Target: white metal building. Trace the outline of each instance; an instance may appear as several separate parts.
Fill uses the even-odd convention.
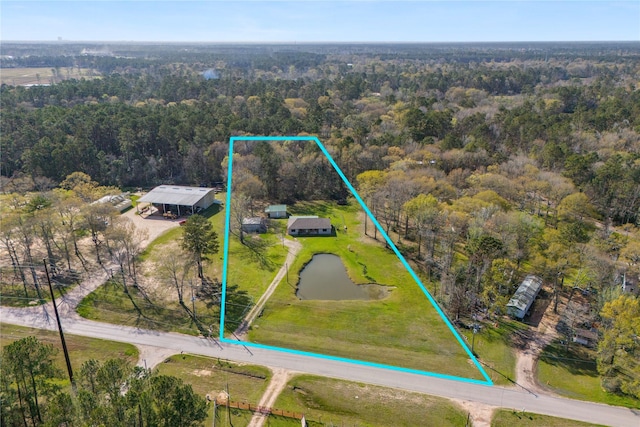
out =
[[[507,313],[512,316],[519,319],[523,319],[527,313],[541,289],[542,287],[542,279],[533,275],[527,275],[518,288],[515,293],[506,306]]]
[[[152,204],[162,213],[166,213],[170,212],[179,216],[184,215],[188,213],[192,214],[209,207],[215,202],[215,192],[213,188],[194,187],[170,185],[163,185],[156,187],[138,199],[138,203],[142,203],[146,202]]]

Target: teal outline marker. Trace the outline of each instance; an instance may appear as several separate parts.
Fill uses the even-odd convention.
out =
[[[418,277],[361,198],[356,190],[343,173],[319,139],[314,136],[235,136],[230,138],[229,147],[226,205],[225,214],[225,229],[223,251],[222,290],[219,339],[225,343],[278,351],[286,353],[320,358],[397,371],[465,382],[475,384],[493,386],[492,381],[464,341],[430,293],[424,286]],[[233,146],[235,141],[312,141],[316,143],[345,184],[393,251],[445,323],[465,352],[485,379],[484,381],[425,371],[351,359],[266,345],[224,338],[224,326],[226,298],[230,220],[233,154]]]

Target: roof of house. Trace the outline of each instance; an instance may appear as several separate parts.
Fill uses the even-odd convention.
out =
[[[280,205],[271,205],[265,209],[266,214],[267,213],[274,212],[280,212],[285,211],[285,213],[287,209],[287,205],[282,204]]]
[[[156,187],[138,199],[138,202],[143,202],[160,204],[164,204],[188,206],[196,205],[199,201],[209,193],[215,190],[212,188],[194,187],[170,185],[163,185]]]
[[[287,229],[331,229],[331,224],[330,219],[326,218],[312,217],[290,217],[287,225]]]
[[[527,275],[518,288],[513,296],[508,303],[506,307],[514,307],[523,311],[527,309],[536,297],[542,285],[542,279],[533,275]]]
[[[243,218],[242,223],[242,225],[260,225],[264,223],[265,222],[264,218],[258,217],[249,217],[247,218]]]

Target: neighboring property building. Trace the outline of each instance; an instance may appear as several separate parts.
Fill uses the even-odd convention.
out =
[[[243,231],[247,233],[267,233],[267,226],[265,218],[257,217],[250,217],[242,219],[242,224],[241,226]]]
[[[579,329],[575,329],[574,334],[572,341],[587,347],[594,347],[598,340],[598,335],[596,329],[583,329],[577,328]]]
[[[123,193],[119,195],[113,195],[105,196],[91,204],[100,203],[108,203],[112,205],[121,213],[132,207],[132,202],[129,197],[129,193]]]
[[[307,235],[332,235],[332,226],[329,218],[320,218],[316,216],[293,216],[289,218],[287,226],[287,233],[292,236]]]
[[[267,214],[269,218],[287,218],[287,205],[270,205],[269,207],[265,209],[265,213]]]
[[[506,306],[508,314],[521,320],[524,318],[542,288],[542,279],[533,275],[528,275],[519,286],[515,293]]]
[[[155,206],[160,213],[172,213],[181,216],[189,213],[193,214],[206,209],[212,205],[215,201],[215,192],[213,188],[192,187],[169,185],[163,185],[156,187],[138,199],[138,204],[147,202]]]

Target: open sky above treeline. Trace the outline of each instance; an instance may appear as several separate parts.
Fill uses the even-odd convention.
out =
[[[619,1],[607,0],[583,1],[481,1],[358,1],[232,1],[224,0],[172,1],[121,0],[117,1],[2,1],[0,7],[1,41],[135,41],[164,42],[447,42],[554,41],[640,41],[640,3],[636,0]]]

